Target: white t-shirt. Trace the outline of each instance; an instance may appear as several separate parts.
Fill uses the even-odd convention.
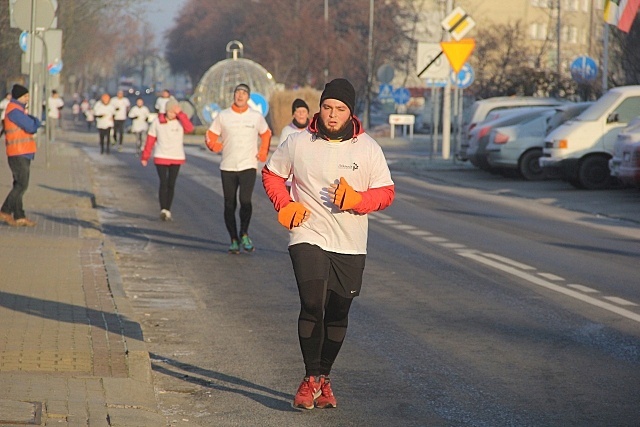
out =
[[[112,104],[116,111],[114,119],[117,120],[126,120],[127,116],[127,109],[131,106],[129,99],[125,97],[120,98],[116,97],[111,99],[110,104]]]
[[[48,117],[56,119],[60,119],[60,110],[58,110],[64,106],[64,101],[59,97],[49,97],[47,101],[48,110]]]
[[[148,120],[150,116],[150,112],[148,108],[144,105],[140,107],[136,105],[131,108],[128,115],[132,120],[131,132],[137,133],[138,132],[145,132],[149,129]]]
[[[166,107],[165,109],[167,102],[172,98],[171,96],[166,98],[162,97],[157,98],[157,99],[155,103],[155,108],[158,112],[163,114],[166,113]]]
[[[346,254],[366,254],[368,231],[368,216],[341,210],[329,200],[327,188],[342,177],[357,191],[365,191],[369,189],[393,185],[389,169],[382,150],[375,140],[365,133],[354,139],[338,142],[330,142],[313,136],[307,129],[286,139],[272,155],[267,165],[268,169],[283,178],[293,174],[291,190],[292,199],[303,204],[311,213],[309,219],[291,230],[289,245],[304,243],[314,244],[327,251]]]
[[[93,108],[93,112],[96,119],[96,127],[99,129],[106,129],[114,127],[114,122],[115,108],[112,103],[104,104],[101,100],[96,102]]]
[[[0,120],[4,120],[5,116],[5,112],[7,107],[10,102],[10,99],[4,98],[0,101],[0,109],[1,111],[0,116]]]
[[[287,137],[293,133],[300,132],[306,129],[306,127],[304,128],[299,128],[292,123],[290,123],[282,129],[280,136],[280,143],[284,142],[284,141]]]
[[[262,114],[250,108],[241,113],[236,112],[231,108],[227,108],[219,113],[209,129],[211,131],[219,136],[219,141],[223,144],[222,157],[220,165],[220,169],[226,171],[241,171],[253,168],[257,170],[258,164],[257,158],[259,142],[259,135],[265,132],[269,129],[268,125]]]
[[[177,160],[186,160],[183,142],[184,142],[184,130],[179,120],[169,120],[165,123],[160,123],[159,119],[155,119],[151,124],[149,128],[148,135],[152,136],[157,138],[154,148],[154,158]]]

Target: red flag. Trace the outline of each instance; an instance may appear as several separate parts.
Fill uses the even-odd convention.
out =
[[[628,33],[635,19],[637,13],[640,6],[640,0],[628,0],[625,6],[617,25],[620,30]]]

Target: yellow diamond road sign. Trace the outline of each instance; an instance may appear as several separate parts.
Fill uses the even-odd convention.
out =
[[[440,42],[440,44],[443,51],[450,63],[451,67],[456,74],[460,72],[465,63],[475,48],[475,39],[463,39],[459,41]]]
[[[476,24],[474,20],[460,7],[456,7],[441,23],[444,30],[450,33],[455,40],[460,41]]]

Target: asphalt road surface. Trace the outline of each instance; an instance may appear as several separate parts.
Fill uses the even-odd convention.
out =
[[[123,152],[100,157],[94,135],[80,143],[95,164],[94,175],[103,229],[115,247],[121,280],[141,322],[151,357],[160,406],[172,426],[636,426],[640,424],[640,290],[638,275],[640,223],[614,220],[530,198],[516,197],[504,190],[508,180],[493,189],[478,184],[486,176],[480,171],[447,171],[433,176],[392,168],[397,194],[395,203],[385,211],[370,215],[369,251],[362,295],[354,301],[347,337],[332,374],[338,409],[302,411],[291,407],[293,396],[304,372],[295,329],[299,303],[287,249],[287,232],[279,224],[259,180],[254,191],[254,208],[250,234],[258,250],[251,254],[227,255],[228,239],[222,217],[222,194],[218,166],[220,157],[197,146],[187,147],[188,162],[181,169],[172,211],[174,222],[160,222],[157,195],[158,179],[153,164],[142,169],[130,143]],[[461,173],[475,180],[471,186],[460,182]],[[388,158],[407,155],[389,148]],[[529,183],[533,189],[550,183]]]

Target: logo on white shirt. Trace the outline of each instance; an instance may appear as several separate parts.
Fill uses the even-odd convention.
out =
[[[354,163],[350,165],[342,164],[338,164],[338,169],[351,170],[355,171],[356,170],[360,167],[354,162]]]

